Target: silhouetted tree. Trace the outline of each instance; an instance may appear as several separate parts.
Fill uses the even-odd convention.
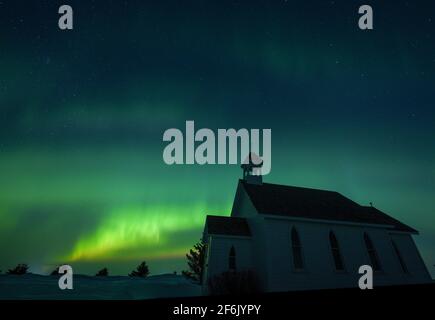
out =
[[[59,270],[60,266],[58,266],[49,274],[52,276],[59,275]]]
[[[201,241],[194,245],[194,246],[186,255],[188,265],[190,270],[186,271],[182,271],[182,274],[188,278],[198,282],[202,284],[202,280],[204,265],[206,245]]]
[[[129,274],[130,277],[147,277],[149,274],[149,268],[147,265],[145,261],[143,261],[137,268],[130,273]]]
[[[26,264],[18,264],[15,268],[11,269],[8,270],[7,274],[20,275],[27,274],[28,272],[29,266]]]
[[[102,269],[97,272],[96,276],[108,276],[109,272],[108,274],[108,270],[106,267]]]

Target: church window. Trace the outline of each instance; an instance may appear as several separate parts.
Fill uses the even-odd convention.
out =
[[[292,252],[293,254],[293,263],[294,269],[298,270],[302,270],[304,268],[302,254],[302,246],[301,244],[299,235],[296,229],[293,227],[291,231]]]
[[[333,231],[332,233],[332,230],[329,234],[329,239],[331,250],[332,256],[334,261],[335,269],[338,271],[344,271],[344,265],[340,251],[338,241]]]
[[[378,258],[376,250],[370,238],[367,233],[364,233],[364,240],[369,258],[370,259],[371,267],[372,267],[374,271],[379,271],[381,270],[381,266]]]

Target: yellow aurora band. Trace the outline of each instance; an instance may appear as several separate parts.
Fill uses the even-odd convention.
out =
[[[86,235],[77,242],[72,251],[64,260],[69,261],[101,260],[109,258],[124,258],[144,257],[148,258],[169,256],[173,255],[182,256],[191,245],[174,243],[174,239],[170,239],[171,234],[198,229],[198,237],[191,241],[199,241],[205,220],[205,216],[207,212],[228,213],[229,208],[212,209],[203,202],[191,205],[157,205],[113,208],[93,233]]]

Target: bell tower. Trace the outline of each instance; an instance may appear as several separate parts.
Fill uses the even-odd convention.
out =
[[[263,165],[263,161],[259,156],[252,152],[250,152],[241,166],[243,170],[243,180],[249,183],[254,184],[262,184],[262,174],[261,169]]]

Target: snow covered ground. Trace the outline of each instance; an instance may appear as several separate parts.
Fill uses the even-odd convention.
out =
[[[11,299],[96,299],[145,299],[167,297],[199,296],[201,293],[200,286],[191,282],[182,276],[173,274],[150,276],[147,278],[134,278],[123,276],[118,276],[100,277],[80,275],[74,275],[73,282],[74,289],[70,290],[60,290],[58,286],[58,276],[47,276],[32,274],[18,276],[16,275],[0,275],[0,300]]]

